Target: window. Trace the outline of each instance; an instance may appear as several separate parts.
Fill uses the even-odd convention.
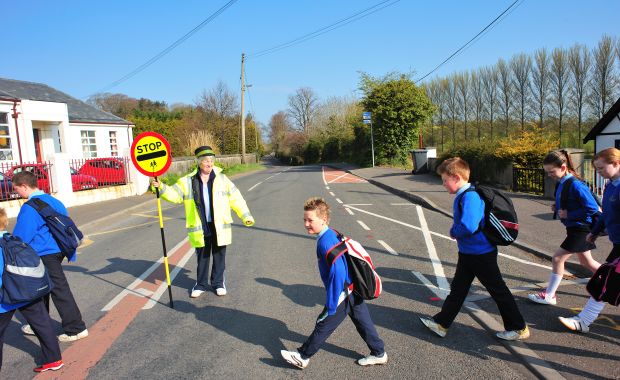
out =
[[[118,149],[117,140],[116,131],[111,131],[109,132],[110,146],[111,156],[118,156]]]
[[[86,158],[97,157],[96,146],[95,131],[90,131],[86,130],[81,132],[81,140],[83,155]]]
[[[12,160],[13,158],[12,150],[11,145],[11,138],[9,132],[8,117],[8,113],[0,113],[0,160]]]

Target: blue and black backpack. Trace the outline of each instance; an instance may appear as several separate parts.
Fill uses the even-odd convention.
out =
[[[32,198],[25,203],[36,209],[46,224],[51,234],[63,255],[67,257],[71,261],[73,261],[77,249],[83,239],[83,235],[71,218],[58,212],[44,201],[38,198]]]
[[[49,293],[52,288],[52,283],[41,259],[33,248],[23,242],[20,238],[9,233],[5,233],[0,239],[0,246],[4,261],[4,266],[2,276],[2,285],[0,289],[0,302],[7,304],[13,304],[33,301]]]

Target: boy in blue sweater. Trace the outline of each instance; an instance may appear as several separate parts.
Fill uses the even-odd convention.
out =
[[[64,333],[58,336],[58,340],[62,342],[71,342],[88,337],[88,331],[61,265],[64,257],[41,215],[32,207],[28,204],[23,204],[18,214],[13,234],[19,237],[36,251],[43,262],[54,285],[51,293],[51,297],[61,318]],[[27,199],[38,198],[61,214],[68,215],[66,208],[60,201],[38,189],[37,178],[32,172],[23,171],[14,175],[12,180],[15,191],[23,198]],[[35,335],[30,325],[22,325],[22,332],[28,335]],[[77,255],[75,251],[68,257],[68,261],[75,261]],[[50,294],[43,298],[48,311]]]
[[[329,205],[321,198],[309,198],[304,205],[304,225],[308,233],[318,236],[317,247],[316,251],[320,275],[326,290],[326,300],[325,307],[316,320],[314,331],[302,346],[296,351],[281,350],[282,357],[291,364],[301,369],[307,366],[310,358],[319,350],[321,346],[346,317],[347,313],[351,318],[357,330],[366,343],[370,350],[370,355],[358,360],[357,363],[362,366],[382,364],[387,363],[388,358],[384,348],[384,343],[380,338],[371,319],[366,305],[363,300],[352,293],[352,287],[346,260],[343,254],[329,267],[326,261],[326,255],[329,250],[340,242],[335,231],[328,227],[330,212]]]
[[[450,236],[457,240],[458,250],[458,259],[455,274],[451,284],[451,290],[444,302],[441,311],[431,319],[420,317],[424,325],[441,337],[445,337],[449,327],[458,314],[467,295],[474,278],[478,279],[487,290],[499,308],[505,330],[496,334],[497,337],[506,340],[520,340],[527,339],[531,334],[517,306],[513,296],[503,280],[497,262],[497,247],[491,244],[482,231],[485,206],[484,202],[476,191],[467,191],[471,186],[469,182],[470,169],[468,163],[459,157],[444,160],[437,169],[437,173],[442,176],[443,185],[450,194],[456,194],[453,206],[454,221],[450,231]]]
[[[25,302],[14,304],[9,304],[0,299],[0,371],[2,366],[2,352],[5,332],[16,310],[19,310],[24,317],[32,327],[40,343],[43,355],[43,363],[41,366],[34,368],[34,372],[44,372],[50,370],[58,370],[63,366],[59,344],[53,329],[51,320],[43,302],[42,297],[32,302]],[[7,233],[8,220],[6,212],[3,208],[0,208],[0,238]],[[1,247],[0,249],[0,289],[2,286],[2,276],[5,265]]]

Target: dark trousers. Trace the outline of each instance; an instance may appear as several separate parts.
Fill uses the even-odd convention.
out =
[[[312,356],[319,350],[322,345],[343,321],[348,314],[355,325],[358,332],[367,345],[370,350],[372,355],[379,356],[383,355],[384,351],[384,343],[380,338],[377,332],[366,305],[361,298],[354,295],[349,295],[338,307],[335,314],[328,316],[324,319],[316,324],[314,330],[307,340],[298,350],[304,359]]]
[[[225,268],[226,246],[218,246],[215,231],[215,226],[211,223],[209,223],[211,234],[211,236],[205,238],[205,246],[200,248],[196,248],[197,260],[197,279],[195,289],[200,290],[209,290],[209,268],[211,256],[213,257],[210,279],[210,284],[213,289],[221,288],[225,288],[225,276],[224,274]]]
[[[51,293],[51,298],[60,316],[64,332],[69,335],[75,335],[86,329],[82,316],[70,288],[62,267],[62,261],[64,256],[60,253],[41,256],[41,258],[53,283],[53,287]],[[49,313],[49,304],[50,294],[44,297],[45,305]]]
[[[61,360],[61,353],[57,336],[54,331],[50,317],[41,298],[33,302],[18,309],[32,328],[40,343],[43,355],[43,362],[44,364]],[[3,313],[0,313],[0,369],[2,362],[2,351],[4,340],[5,332],[16,310]]]
[[[497,264],[497,251],[481,255],[459,254],[455,275],[452,281],[450,293],[444,302],[441,311],[433,317],[434,321],[446,328],[450,327],[459,312],[475,277],[478,279],[490,294],[498,307],[502,318],[505,330],[509,331],[525,329],[525,322],[517,306],[514,298],[503,279]]]

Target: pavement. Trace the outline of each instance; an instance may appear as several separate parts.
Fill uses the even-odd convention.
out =
[[[411,171],[399,168],[379,167],[363,168],[345,163],[331,163],[328,165],[343,170],[362,178],[373,184],[401,197],[452,218],[454,195],[449,194],[442,185],[441,177],[433,173],[411,175]],[[537,195],[521,193],[506,192],[513,202],[519,219],[519,235],[513,245],[542,258],[551,260],[552,256],[566,236],[565,228],[559,221],[552,218],[551,206],[554,201]],[[592,251],[593,257],[601,263],[612,249],[612,245],[606,237],[601,237],[596,241],[597,249]],[[580,266],[577,258],[574,254],[566,264],[566,269],[570,272],[581,277],[590,277],[592,273]]]

